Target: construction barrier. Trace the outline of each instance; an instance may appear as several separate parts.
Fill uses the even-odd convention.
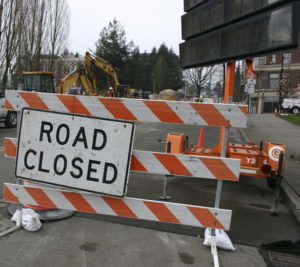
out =
[[[229,127],[245,128],[247,124],[247,106],[227,104],[211,104],[168,101],[161,101],[133,99],[126,99],[65,95],[43,93],[12,91],[6,91],[6,108],[20,112],[24,108],[30,108],[67,113],[88,115],[96,117],[134,121],[169,123],[193,125],[226,127],[221,157],[211,157],[132,150],[130,170],[139,172],[166,175],[173,175],[222,180],[238,181],[240,172],[240,159],[226,159],[226,151]],[[172,223],[217,229],[230,230],[231,211],[218,208],[222,189],[218,186],[216,196],[216,203],[214,208],[188,205],[174,203],[130,198],[126,197],[120,198],[60,189],[46,188],[34,185],[30,186],[8,184],[4,184],[4,201],[45,207],[111,215],[139,219]],[[13,138],[5,138],[5,154],[9,157],[16,157],[17,151],[17,140]]]
[[[171,154],[145,151],[133,150],[130,171],[165,175],[186,176],[197,178],[216,179],[238,181],[239,179],[239,174],[240,160],[236,159],[232,159],[215,157],[195,156],[179,154]],[[5,140],[5,157],[16,157],[17,147],[17,139],[7,137]]]
[[[73,192],[71,191],[25,186],[4,183],[4,191],[5,201],[52,208],[57,208],[76,211],[116,216],[155,221],[172,223],[193,226],[215,228],[229,230],[231,217],[231,211],[197,206],[146,200],[131,198],[117,198],[101,196],[94,194]]]
[[[134,99],[125,99],[79,96],[29,92],[11,91],[7,91],[5,104],[7,109],[19,111],[26,107],[61,112],[81,114],[110,119],[118,119],[134,121],[170,123],[209,126],[220,126],[229,127],[246,128],[247,124],[247,106],[243,105],[223,104],[213,104],[195,103],[172,101],[157,101]]]

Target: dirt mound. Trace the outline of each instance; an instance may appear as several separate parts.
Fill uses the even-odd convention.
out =
[[[175,91],[171,89],[167,89],[160,91],[160,92],[158,96],[158,99],[163,100],[178,100],[178,93]]]

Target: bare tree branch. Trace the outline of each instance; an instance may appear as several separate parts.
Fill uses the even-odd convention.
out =
[[[211,79],[210,79],[214,74],[216,70],[214,67],[199,67],[197,68],[189,69],[184,71],[184,78],[188,86],[191,87],[195,94],[199,97],[203,91],[209,84]]]
[[[49,23],[49,27],[50,31],[49,36],[49,43],[50,65],[50,70],[53,71],[55,55],[61,54],[67,46],[66,40],[68,40],[70,25],[70,15],[69,17],[70,10],[68,5],[66,1],[56,0],[50,2]]]

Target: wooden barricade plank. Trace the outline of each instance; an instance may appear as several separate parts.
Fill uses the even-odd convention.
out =
[[[131,198],[116,198],[86,193],[40,187],[19,185],[4,183],[4,198],[6,202],[18,203],[53,208],[65,209],[83,212],[93,213],[131,218],[161,222],[165,222],[200,227],[206,227],[227,230],[229,231],[232,211],[223,209],[210,208],[198,206],[166,202],[148,200]]]
[[[6,93],[6,108],[18,111],[25,107],[50,110],[53,111],[74,113],[112,119],[120,119],[134,121],[153,122],[172,123],[193,125],[216,126],[247,128],[247,105],[217,104],[196,103],[179,101],[160,101],[133,99],[111,98],[85,96],[65,95],[45,93],[27,92],[8,90]]]
[[[240,172],[240,159],[232,159],[216,157],[195,156],[191,155],[162,153],[146,151],[133,150],[131,165],[131,171],[165,175],[172,175],[194,177],[198,178],[215,179],[238,181]],[[17,138],[5,138],[5,155],[8,157],[16,157],[17,145]]]

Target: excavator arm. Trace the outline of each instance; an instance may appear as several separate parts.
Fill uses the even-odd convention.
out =
[[[93,82],[93,84],[96,88],[95,67],[96,67],[100,69],[105,72],[108,76],[108,88],[112,87],[114,92],[114,96],[119,96],[119,94],[118,90],[121,86],[118,79],[115,69],[105,60],[95,56],[92,56],[90,53],[86,52],[85,59],[85,65],[90,78]]]
[[[69,94],[72,86],[77,80],[79,80],[86,94],[86,95],[93,96],[97,95],[97,93],[94,86],[93,85],[89,80],[85,74],[84,67],[81,65],[73,72],[65,76],[61,81],[59,88],[59,93],[62,94]]]
[[[59,93],[64,94],[69,94],[71,88],[75,81],[80,80],[86,94],[92,96],[97,95],[97,82],[96,78],[95,67],[106,73],[108,78],[108,89],[111,87],[113,90],[113,96],[118,97],[127,97],[131,95],[134,96],[137,94],[136,89],[129,89],[129,85],[120,85],[115,69],[105,60],[90,54],[91,53],[86,52],[84,65],[80,65],[75,71],[69,74],[62,79],[59,88]],[[107,95],[106,93],[103,95]]]

